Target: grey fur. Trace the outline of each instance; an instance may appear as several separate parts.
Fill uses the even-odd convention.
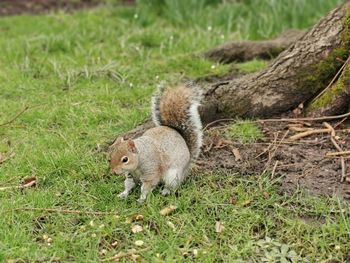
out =
[[[159,106],[161,102],[163,93],[166,89],[166,87],[163,83],[158,86],[158,90],[152,98],[152,120],[156,126],[167,126],[172,128],[178,131],[182,135],[186,142],[190,151],[192,160],[196,160],[199,156],[202,145],[203,136],[202,131],[202,125],[200,116],[198,110],[202,97],[202,91],[199,86],[192,82],[189,82],[184,85],[191,90],[193,94],[191,97],[186,109],[187,113],[187,118],[183,120],[181,124],[175,122],[173,123],[164,123],[161,117],[160,107]]]

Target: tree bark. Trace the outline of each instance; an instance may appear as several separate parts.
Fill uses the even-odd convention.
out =
[[[301,30],[297,30],[288,30],[275,39],[259,41],[248,41],[232,42],[221,45],[205,53],[206,57],[212,60],[223,63],[240,62],[250,60],[254,58],[265,59],[271,59],[275,57],[292,44],[296,42],[305,32]]]
[[[339,79],[333,86],[337,86],[337,93],[330,89],[325,94],[330,93],[332,97],[327,105],[321,105],[320,109],[312,105],[312,115],[334,113],[330,108],[340,112],[349,101],[350,87],[350,74],[349,65],[345,65],[350,53],[350,1],[346,1],[343,5],[332,11],[293,44],[285,50],[265,69],[259,72],[242,76],[238,78],[220,81],[215,83],[201,82],[204,90],[204,96],[200,112],[203,125],[218,119],[242,117],[253,117],[264,118],[279,115],[295,108],[302,103],[306,105],[322,91],[326,88],[342,66],[345,70]],[[152,121],[148,120],[143,124],[124,135],[128,138],[136,138],[146,130],[153,126]],[[343,106],[338,106],[340,102]]]
[[[246,117],[268,117],[285,112],[294,108],[301,103],[306,103],[327,86],[349,55],[350,45],[350,5],[349,1],[332,11],[320,21],[296,42],[278,56],[269,67],[264,70],[222,83],[211,85],[205,85],[205,96],[200,111],[204,123],[223,118]]]

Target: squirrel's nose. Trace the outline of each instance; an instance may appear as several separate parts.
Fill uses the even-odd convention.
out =
[[[112,169],[112,171],[113,173],[118,175],[119,174],[121,173],[121,170],[117,168],[116,168]]]

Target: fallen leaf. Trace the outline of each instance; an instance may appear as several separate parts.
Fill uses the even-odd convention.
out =
[[[168,207],[163,208],[160,212],[160,215],[165,216],[169,215],[174,211],[178,208],[177,207],[172,205],[171,205]]]
[[[225,228],[220,221],[216,221],[215,226],[215,232],[217,233],[221,233],[224,229]]]
[[[176,229],[175,225],[170,221],[167,221],[166,224],[171,228],[172,228],[173,231],[177,230]]]
[[[264,191],[263,194],[264,198],[267,199],[268,199],[270,195],[269,194],[268,192]]]
[[[230,203],[233,205],[236,205],[237,203],[237,198],[234,196],[233,195],[230,199]]]
[[[133,215],[125,221],[128,223],[130,223],[138,221],[143,221],[144,217],[143,215],[139,214],[135,214]]]
[[[137,246],[143,246],[144,242],[145,241],[139,240],[137,240],[133,243]]]
[[[232,153],[233,153],[235,157],[235,161],[241,161],[242,159],[242,157],[240,153],[238,148],[232,148]]]
[[[37,178],[34,176],[29,176],[31,177],[27,177],[23,179],[22,186],[27,186],[27,187],[31,186],[35,186],[37,181]]]
[[[232,144],[232,141],[223,139],[219,139],[214,148],[217,149],[219,149]]]
[[[142,232],[143,231],[143,227],[140,225],[135,224],[135,226],[134,224],[131,228],[131,231],[134,233]]]
[[[111,245],[112,247],[116,247],[118,245],[118,241],[114,241]]]
[[[22,183],[19,185],[14,186],[10,186],[0,187],[0,191],[3,191],[13,189],[21,189],[28,188],[34,186],[36,186],[37,182],[37,181],[36,177],[27,177],[29,178],[24,178]]]

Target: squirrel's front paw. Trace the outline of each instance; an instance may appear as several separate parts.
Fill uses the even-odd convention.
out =
[[[143,204],[144,203],[146,199],[141,197],[136,201],[140,204]]]
[[[163,196],[166,196],[170,194],[171,192],[169,189],[165,188],[164,188],[161,193]]]
[[[128,192],[124,191],[119,194],[118,195],[119,198],[124,199],[128,196]]]

